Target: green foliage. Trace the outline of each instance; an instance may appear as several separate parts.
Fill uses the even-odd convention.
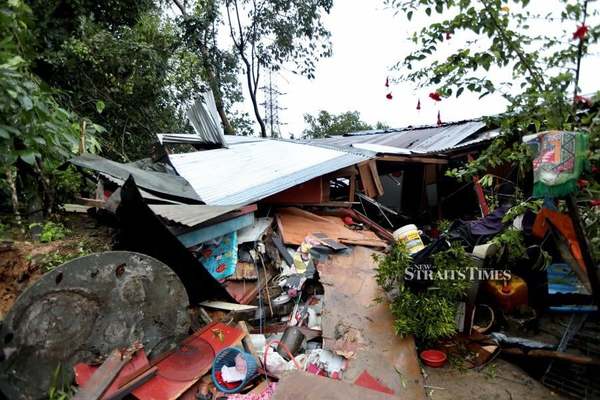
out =
[[[373,129],[373,126],[361,120],[359,111],[350,111],[337,114],[333,114],[321,109],[316,116],[309,114],[304,114],[304,121],[307,126],[303,132],[303,136],[309,138],[321,138],[329,136],[338,135],[365,130]],[[383,129],[387,127],[382,123],[378,121],[376,129]]]
[[[261,136],[266,137],[266,126],[260,114],[257,96],[261,74],[263,70],[278,71],[284,65],[290,65],[296,73],[304,75],[310,79],[314,78],[317,60],[332,55],[330,39],[331,34],[326,28],[322,20],[322,13],[329,13],[333,4],[333,0],[261,0],[257,1],[241,0],[224,0],[228,27],[235,52],[243,64],[246,81],[256,119],[261,129]]]
[[[43,268],[44,272],[48,272],[61,265],[73,259],[85,256],[90,254],[93,252],[89,245],[84,241],[80,241],[77,246],[73,251],[60,251],[58,250],[50,253],[44,256],[40,262],[41,267]]]
[[[495,237],[491,242],[498,245],[502,249],[499,254],[500,258],[504,253],[507,257],[507,261],[509,265],[514,265],[516,261],[525,256],[526,249],[524,241],[524,237],[522,231],[510,227]]]
[[[402,241],[398,241],[397,240],[386,255],[373,254],[373,258],[378,264],[376,271],[376,280],[380,287],[387,291],[389,291],[403,284],[403,279],[406,268],[410,266],[412,260],[404,242]]]
[[[48,400],[69,400],[73,398],[75,392],[74,388],[65,382],[64,374],[63,374],[61,365],[59,364],[53,373],[48,392]]]
[[[75,17],[63,15],[64,9],[60,7],[48,13],[45,4],[36,3],[35,11],[39,25],[49,27],[52,31],[37,31],[38,54],[36,59],[38,72],[49,85],[61,89],[61,101],[80,114],[92,118],[105,128],[100,137],[104,153],[110,157],[125,160],[149,156],[156,132],[181,131],[185,126],[182,110],[178,108],[198,87],[199,73],[189,54],[178,51],[178,41],[174,26],[162,21],[151,1],[149,7],[137,9],[136,14],[126,18],[116,18],[114,24],[108,25],[94,18],[99,7],[88,2],[77,9]],[[67,30],[56,26],[66,19]],[[197,79],[189,79],[193,70],[198,75]]]
[[[409,20],[417,13],[424,13],[432,22],[411,36],[416,48],[397,67],[406,72],[402,78],[422,86],[434,86],[442,95],[459,97],[465,90],[485,96],[496,92],[508,101],[507,113],[488,120],[489,124],[501,127],[501,136],[473,162],[450,173],[455,177],[465,178],[479,174],[488,168],[508,163],[517,166],[522,175],[531,169],[531,155],[520,140],[524,134],[552,129],[576,129],[581,127],[583,122],[576,114],[577,108],[573,98],[567,94],[577,87],[580,66],[589,49],[600,37],[600,27],[592,26],[583,41],[573,39],[572,33],[585,17],[599,14],[597,9],[587,5],[587,0],[566,3],[554,1],[549,9],[563,8],[559,14],[537,15],[529,10],[529,0],[483,0],[479,2],[468,0],[387,0],[387,4],[404,13]],[[569,32],[558,31],[552,35],[540,35],[529,29],[531,19],[546,20],[550,24],[569,21],[574,30]],[[445,58],[439,58],[439,50],[448,48],[444,42],[461,33],[462,46]],[[494,79],[498,72],[507,69],[512,71],[512,81],[499,81]]]
[[[79,147],[80,133],[78,116],[61,107],[57,101],[55,95],[31,70],[30,58],[32,53],[31,10],[22,1],[16,0],[8,3],[0,9],[0,97],[0,178],[3,189],[12,192],[13,207],[17,213],[19,209],[19,193],[25,197],[36,191],[44,200],[45,210],[51,210],[54,206],[54,187],[51,175],[53,170],[68,157],[75,153]],[[93,151],[98,148],[94,136],[101,128],[92,124],[90,129],[85,132],[87,149]]]
[[[406,269],[411,264],[411,259],[403,242],[396,242],[387,255],[375,257],[378,264],[376,278],[379,285],[393,296],[391,310],[395,318],[394,327],[396,334],[400,336],[413,335],[422,340],[433,340],[452,335],[456,332],[455,318],[457,310],[457,303],[465,294],[470,285],[467,279],[469,275],[468,270],[474,267],[473,262],[461,247],[456,246],[434,255],[434,272],[442,274],[454,271],[455,279],[434,279],[431,286],[422,291],[414,291],[406,285],[404,280]],[[458,275],[459,271],[463,273],[464,277]]]
[[[41,243],[46,243],[63,239],[72,232],[63,225],[64,224],[48,221],[44,224],[38,223],[33,223],[29,225],[29,229],[36,227],[40,227],[42,228],[39,239]]]

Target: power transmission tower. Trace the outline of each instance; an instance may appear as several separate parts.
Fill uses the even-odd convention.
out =
[[[265,122],[269,128],[271,137],[276,138],[281,136],[281,126],[286,124],[281,121],[279,116],[279,112],[285,110],[285,107],[280,106],[279,97],[287,94],[281,92],[273,81],[271,71],[269,71],[269,77],[268,86],[263,86],[260,88],[264,94],[265,101],[259,105],[264,107]]]

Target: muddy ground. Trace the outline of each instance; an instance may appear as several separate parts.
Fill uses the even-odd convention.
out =
[[[20,294],[30,285],[37,281],[44,273],[61,264],[71,259],[91,253],[110,249],[111,233],[109,228],[99,225],[96,221],[84,214],[71,214],[58,217],[55,221],[63,224],[69,231],[68,235],[63,239],[42,244],[29,229],[29,225],[38,221],[25,221],[20,228],[12,226],[4,231],[0,240],[0,320],[2,320]]]
[[[424,367],[426,378],[427,391],[430,399],[435,400],[514,400],[525,399],[530,400],[545,399],[568,399],[545,387],[538,381],[532,378],[524,371],[516,365],[502,359],[498,359],[480,372],[473,370],[462,370],[448,366],[441,368]]]
[[[24,229],[12,229],[0,238],[0,321],[6,315],[20,293],[36,281],[46,272],[55,266],[68,260],[91,252],[109,250],[113,232],[108,228],[99,224],[92,218],[84,214],[61,215],[58,220],[71,231],[66,238],[48,243],[42,243],[36,240],[27,229],[30,222],[23,224]],[[423,367],[428,397],[433,400],[490,399],[506,400],[529,399],[567,399],[547,388],[514,363],[499,358],[479,372],[448,364],[441,368]],[[550,342],[558,341],[564,327],[564,320],[546,320],[541,324],[544,328],[530,338]]]

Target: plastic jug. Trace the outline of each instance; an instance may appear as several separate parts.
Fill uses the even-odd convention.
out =
[[[493,297],[500,308],[504,313],[509,313],[516,309],[517,307],[528,304],[528,288],[526,282],[521,278],[513,274],[510,280],[490,280],[486,281],[486,291]]]

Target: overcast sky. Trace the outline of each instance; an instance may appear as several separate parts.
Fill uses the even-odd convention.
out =
[[[332,12],[324,17],[326,25],[332,34],[333,56],[319,61],[315,79],[309,80],[285,70],[275,76],[280,90],[286,94],[280,98],[281,106],[288,108],[280,113],[280,119],[287,124],[281,127],[285,137],[293,132],[297,138],[304,128],[303,113],[317,113],[321,108],[330,112],[359,111],[363,120],[372,124],[381,121],[393,127],[436,123],[438,108],[444,123],[498,113],[504,110],[506,103],[499,95],[490,95],[480,100],[477,95],[464,94],[458,99],[453,97],[436,103],[428,98],[428,93],[435,88],[416,89],[413,84],[406,82],[391,85],[393,100],[386,99],[385,78],[399,73],[390,72],[390,68],[410,52],[412,44],[407,40],[410,34],[429,21],[423,17],[414,18],[409,24],[403,15],[394,15],[394,11],[386,8],[380,0],[335,0]],[[600,59],[595,48],[593,55],[585,59],[582,70],[581,85],[584,94],[600,89],[597,76],[600,71]],[[463,47],[467,36],[456,35],[444,43],[442,53],[449,54],[453,48]],[[561,31],[561,24],[550,24],[541,20],[533,20],[531,24],[531,31]],[[549,2],[545,0],[533,0],[532,5],[542,11],[547,12]],[[509,71],[493,71],[495,79],[510,79]],[[243,106],[253,117],[249,101]],[[422,107],[420,111],[415,110],[419,97]],[[589,7],[598,9],[599,5],[591,1]],[[568,32],[574,31],[575,27],[565,26]]]

